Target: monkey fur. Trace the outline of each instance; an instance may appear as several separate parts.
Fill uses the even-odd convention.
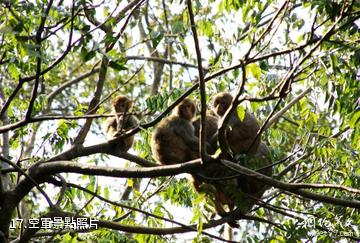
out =
[[[132,128],[136,127],[138,123],[134,115],[127,114],[132,106],[132,101],[124,95],[119,95],[113,99],[112,105],[114,116],[107,119],[105,126],[105,131],[107,135],[108,140],[112,139],[120,135],[124,132]],[[120,140],[116,143],[115,148],[125,152],[130,149],[132,145],[134,140],[134,136],[130,136]]]
[[[270,167],[265,167],[267,166],[271,164],[270,151],[268,147],[265,143],[261,142],[255,155],[250,158],[246,158],[250,161],[247,162],[250,163],[257,162],[258,172],[268,176],[272,176],[272,168]],[[255,197],[261,197],[263,193],[264,193],[266,189],[266,185],[264,183],[260,182],[253,178],[249,177],[244,177],[246,178],[240,178],[239,181],[239,185],[243,191],[250,194]]]
[[[193,118],[195,113],[195,103],[189,99],[184,99],[174,110],[173,114],[161,121],[157,126],[152,135],[151,146],[154,158],[159,162],[165,165],[181,163],[199,158],[199,143],[200,117]],[[241,195],[248,193],[256,197],[261,197],[266,188],[257,182],[247,178],[235,178],[223,180],[211,180],[211,178],[230,178],[236,174],[236,172],[231,171],[219,163],[214,163],[204,168],[204,170],[196,174],[192,174],[194,188],[199,192],[206,192],[213,200],[217,213],[223,217],[227,214],[223,206],[227,204],[230,211],[235,208],[236,202]],[[241,122],[236,113],[232,114],[227,132],[228,143],[234,154],[245,153],[252,154],[259,157],[266,156],[269,152],[267,146],[263,143],[259,147],[260,139],[257,140],[248,152],[248,148],[254,139],[259,128],[259,126],[254,116],[250,113],[246,112],[244,120]],[[227,93],[220,93],[215,96],[214,103],[214,109],[207,112],[206,125],[207,123],[206,141],[212,145],[210,152],[215,152],[217,148],[212,142],[214,135],[217,135],[218,125],[218,119],[225,114],[232,101],[232,96]],[[228,222],[233,227],[237,226],[235,222]],[[254,184],[254,188],[251,188],[250,182]]]
[[[260,198],[267,188],[263,183],[259,182],[255,179],[250,177],[241,176],[236,179],[213,180],[212,181],[205,178],[230,178],[234,176],[236,172],[231,171],[220,164],[215,163],[209,166],[197,175],[193,175],[194,179],[194,186],[197,191],[204,191],[203,188],[206,188],[215,199],[215,205],[217,213],[222,216],[227,214],[223,207],[226,204],[231,212],[235,207],[235,205],[240,206],[243,213],[247,212],[255,202],[254,198]],[[261,143],[260,137],[253,143],[258,131],[260,128],[253,114],[246,112],[243,121],[240,120],[236,112],[231,115],[226,134],[227,142],[234,156],[241,154],[245,154],[249,155],[249,162],[254,161],[263,161],[261,168],[271,163],[269,156],[270,152],[265,143]],[[223,92],[217,94],[213,100],[213,113],[215,117],[218,116],[216,124],[219,120],[224,115],[231,104],[233,98],[229,93]],[[267,175],[271,175],[272,170],[271,167],[258,171]],[[217,124],[215,130],[210,130],[211,135],[207,135],[207,139],[215,134],[217,137]],[[230,222],[231,227],[236,226],[235,222]],[[207,119],[207,125],[209,122],[207,117]],[[249,148],[252,143],[254,144]]]
[[[260,138],[257,138],[255,142],[253,142],[256,136],[258,131],[260,128],[256,119],[252,113],[246,111],[243,121],[240,120],[236,112],[234,112],[231,116],[226,134],[227,141],[230,148],[234,155],[242,153],[249,154],[256,154],[256,152],[260,143]],[[230,106],[233,98],[228,92],[223,92],[219,93],[214,97],[213,102],[214,111],[218,116],[222,117]],[[253,143],[253,145],[251,147],[249,146]]]
[[[210,149],[208,151],[209,154],[213,154],[216,152],[217,148],[217,140],[218,120],[218,116],[211,111],[207,111],[206,118],[206,140],[209,144],[210,145]],[[200,116],[198,116],[193,119],[192,123],[194,127],[195,135],[195,136],[199,137],[200,131],[200,124],[201,126],[200,120]]]
[[[168,117],[163,119],[157,126],[152,135],[151,141],[151,145],[153,156],[157,161],[164,165],[175,164],[181,163],[195,159],[199,157],[199,140],[194,133],[194,128],[191,122],[196,110],[194,102],[190,98],[185,98],[174,110],[172,114]]]

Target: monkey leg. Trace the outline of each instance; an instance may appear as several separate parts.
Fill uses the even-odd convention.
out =
[[[221,217],[225,217],[229,216],[229,213],[233,212],[234,208],[234,201],[223,192],[219,191],[217,191],[217,192],[215,195],[215,205],[217,212]],[[238,228],[239,226],[236,222],[235,220],[232,220],[226,223],[233,228]],[[222,206],[226,204],[227,204],[229,208],[229,212],[226,212],[224,208]]]

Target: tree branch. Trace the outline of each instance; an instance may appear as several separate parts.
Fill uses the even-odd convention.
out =
[[[187,0],[187,4],[190,20],[191,26],[195,47],[197,59],[197,63],[199,78],[200,99],[201,103],[200,134],[200,139],[199,148],[200,156],[202,161],[205,161],[207,155],[206,150],[206,109],[207,111],[206,104],[206,94],[204,76],[202,65],[202,61],[200,47],[194,17],[191,0]]]
[[[335,198],[324,195],[313,193],[299,188],[303,187],[302,185],[298,186],[298,184],[294,183],[286,183],[276,180],[271,177],[267,176],[230,161],[224,160],[222,158],[221,162],[224,166],[241,174],[253,177],[254,179],[258,180],[267,184],[293,193],[313,200],[325,203],[330,203],[330,204],[342,206],[354,208],[360,208],[360,201],[356,200],[351,200]],[[350,190],[356,190],[355,188]]]

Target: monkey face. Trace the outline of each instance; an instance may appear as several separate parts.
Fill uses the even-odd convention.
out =
[[[215,98],[213,103],[214,111],[214,112],[220,116],[223,116],[229,107],[231,103],[232,99],[232,97],[230,94],[226,93],[219,93]]]
[[[220,102],[215,102],[214,105],[214,109],[215,113],[219,115],[219,116],[223,116],[225,113],[227,109],[225,106],[227,106],[223,103],[225,102],[218,101]]]
[[[116,103],[115,110],[118,112],[125,112],[127,110],[128,106],[128,104],[124,102],[122,102],[117,104]]]
[[[179,104],[178,111],[178,115],[182,118],[189,120],[191,120],[193,117],[195,113],[195,106],[193,102],[189,99],[185,99],[182,103]]]
[[[114,99],[113,104],[113,106],[116,112],[119,113],[124,112],[129,110],[132,104],[132,103],[127,97],[123,96],[118,96]]]

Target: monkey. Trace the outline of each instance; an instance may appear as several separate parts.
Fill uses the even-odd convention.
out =
[[[156,127],[152,134],[151,141],[151,147],[154,159],[164,165],[168,165],[181,163],[199,158],[199,139],[196,135],[194,126],[192,122],[196,109],[193,101],[187,98],[177,106],[169,117],[163,119]],[[233,192],[238,189],[237,180],[236,178],[219,181],[206,180],[206,177],[214,176],[221,177],[226,177],[230,175],[234,175],[234,172],[228,170],[219,163],[215,163],[204,168],[201,172],[192,173],[194,189],[198,192],[205,192],[214,202],[216,211],[221,217],[227,214],[222,205],[228,205],[231,212],[234,209],[235,203]],[[215,133],[217,129],[217,115],[210,113],[209,117],[213,116],[214,125],[216,123]],[[236,227],[235,222],[230,222],[231,226]],[[196,125],[196,118],[195,121],[195,127]]]
[[[196,109],[194,102],[190,98],[185,98],[180,104],[176,106],[172,114],[168,117],[162,120],[156,127],[152,134],[151,143],[151,147],[154,158],[163,165],[167,165],[181,163],[199,158],[199,139],[194,133],[194,128],[191,121],[194,116]]]
[[[228,129],[226,130],[226,134],[227,142],[230,148],[234,155],[237,155],[241,153],[250,154],[256,154],[256,152],[260,143],[260,138],[257,138],[256,141],[253,143],[259,129],[260,129],[259,125],[256,119],[252,113],[246,111],[243,121],[240,120],[236,112],[231,115]],[[225,92],[221,92],[216,95],[213,100],[213,110],[219,117],[223,117],[227,110],[230,106],[233,98],[229,93]],[[252,143],[254,144],[251,146]]]
[[[209,144],[211,149],[207,152],[210,154],[214,154],[216,152],[217,148],[217,138],[216,136],[218,128],[218,116],[211,111],[211,110],[206,112],[206,140]],[[192,123],[194,127],[195,135],[195,136],[199,137],[200,131],[200,116],[198,116],[193,119]]]
[[[177,164],[199,158],[199,139],[195,134],[193,123],[191,122],[196,110],[194,102],[190,99],[186,98],[176,107],[171,115],[160,122],[157,126],[152,134],[151,143],[151,147],[154,158],[159,162],[164,165]],[[203,182],[197,174],[192,174],[194,189],[199,192],[204,191],[207,191],[200,187]],[[218,197],[218,192],[215,192],[215,197]],[[209,150],[209,144],[207,144],[207,150]]]
[[[230,176],[235,174],[235,173],[227,169],[220,164],[214,163],[205,168],[197,174],[193,174],[193,186],[197,192],[205,192],[206,194],[210,194],[213,198],[216,212],[221,216],[225,216],[226,212],[222,205],[228,205],[230,212],[235,207],[234,202],[226,192],[224,186],[226,185],[237,186],[237,179],[217,180],[212,180],[211,176],[219,178]],[[206,177],[210,178],[210,180],[207,180]]]
[[[125,131],[130,129],[136,127],[138,123],[134,115],[127,114],[132,106],[132,101],[124,95],[119,95],[113,99],[112,103],[112,107],[114,116],[107,119],[105,126],[105,131],[107,135],[108,140],[112,139],[120,135]],[[118,150],[126,152],[130,149],[132,145],[134,140],[134,136],[131,136],[124,138],[117,142],[115,146]]]
[[[240,210],[240,212],[244,214],[248,213],[255,204],[257,200],[261,198],[267,188],[266,184],[260,182],[254,178],[250,177],[242,176],[235,178],[236,173],[224,167],[220,164],[214,163],[197,175],[198,176],[197,180],[194,180],[194,185],[198,192],[204,191],[208,195],[213,198],[216,213],[223,217],[228,214],[224,208],[227,204],[229,212],[234,211],[235,207]],[[257,150],[255,155],[246,156],[247,164],[257,164],[253,169],[267,176],[272,176],[272,168],[267,166],[271,165],[270,151],[268,147],[265,143],[261,142]],[[222,180],[207,180],[201,177],[202,175],[215,178],[225,178]],[[231,228],[238,227],[236,221],[231,221],[227,223]]]
[[[217,213],[221,216],[225,216],[226,212],[223,206],[227,205],[230,211],[234,210],[235,206],[240,206],[242,212],[245,213],[249,211],[255,202],[253,198],[260,198],[265,190],[265,186],[257,181],[253,178],[242,176],[236,179],[228,179],[213,181],[206,180],[206,178],[231,178],[235,173],[219,164],[215,164],[210,167],[205,169],[195,177],[194,184],[196,190],[199,191],[204,187],[209,190],[211,195],[215,198],[215,206]],[[246,112],[243,121],[240,120],[236,112],[230,116],[229,126],[226,131],[226,137],[229,147],[234,155],[243,154],[248,154],[250,157],[263,160],[263,157],[268,157],[269,151],[265,143],[260,143],[260,138],[256,139],[252,147],[249,148],[255,138],[257,133],[260,128],[253,114]],[[212,112],[218,117],[217,122],[222,118],[230,106],[233,98],[229,93],[224,92],[216,95],[213,100],[213,108]],[[267,168],[260,172],[271,175],[271,168]],[[235,222],[229,222],[229,226],[236,227]],[[217,126],[212,132],[210,136],[217,133]]]

